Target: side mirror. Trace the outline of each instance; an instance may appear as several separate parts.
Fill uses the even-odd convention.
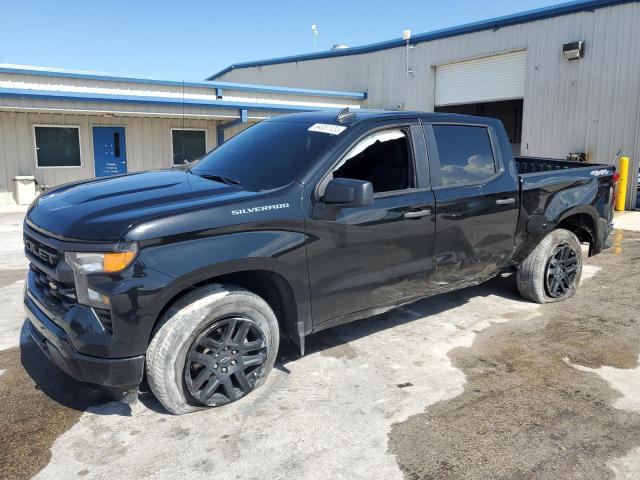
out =
[[[351,207],[368,206],[373,204],[374,195],[372,184],[367,181],[344,178],[334,178],[326,185],[323,203],[344,207]]]

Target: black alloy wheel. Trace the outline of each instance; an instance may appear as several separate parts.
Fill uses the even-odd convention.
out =
[[[262,367],[267,358],[267,345],[264,334],[253,320],[240,316],[232,316],[217,321],[203,330],[193,342],[188,351],[184,368],[184,378],[188,392],[196,400],[204,405],[213,406],[223,405],[239,399],[251,391],[262,374]]]
[[[569,293],[575,285],[578,266],[578,253],[570,245],[562,244],[555,248],[550,257],[546,267],[545,282],[546,292],[550,297],[557,298],[563,297]]]

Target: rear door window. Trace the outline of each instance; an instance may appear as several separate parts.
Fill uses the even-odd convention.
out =
[[[440,164],[440,172],[443,186],[478,184],[486,182],[496,174],[497,169],[488,129],[481,126],[447,125],[432,125]]]

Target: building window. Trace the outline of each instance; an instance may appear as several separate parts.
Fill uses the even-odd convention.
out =
[[[496,168],[488,128],[483,127],[450,125],[434,125],[433,127],[440,164],[442,185],[447,186],[484,183],[496,174]]]
[[[354,146],[340,163],[333,173],[333,178],[345,178],[363,180],[371,182],[375,193],[403,190],[412,187],[408,137],[402,129],[380,131],[370,134]]]
[[[204,130],[194,130],[172,129],[172,143],[173,165],[181,165],[196,160],[206,153],[206,139]]]
[[[37,164],[38,168],[61,167],[81,167],[81,162],[79,131],[79,127],[75,126],[34,126],[35,144]]]

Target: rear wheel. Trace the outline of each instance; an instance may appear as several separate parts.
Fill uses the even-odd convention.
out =
[[[517,275],[518,289],[523,297],[538,303],[548,303],[567,299],[574,295],[580,280],[583,265],[581,246],[576,236],[568,230],[558,229],[548,234],[520,265]]]
[[[176,415],[204,408],[224,405],[240,399],[262,384],[274,365],[279,343],[279,334],[277,320],[269,305],[260,297],[246,290],[231,286],[214,285],[199,289],[185,296],[172,307],[163,318],[148,348],[146,368],[151,390],[166,409]]]

